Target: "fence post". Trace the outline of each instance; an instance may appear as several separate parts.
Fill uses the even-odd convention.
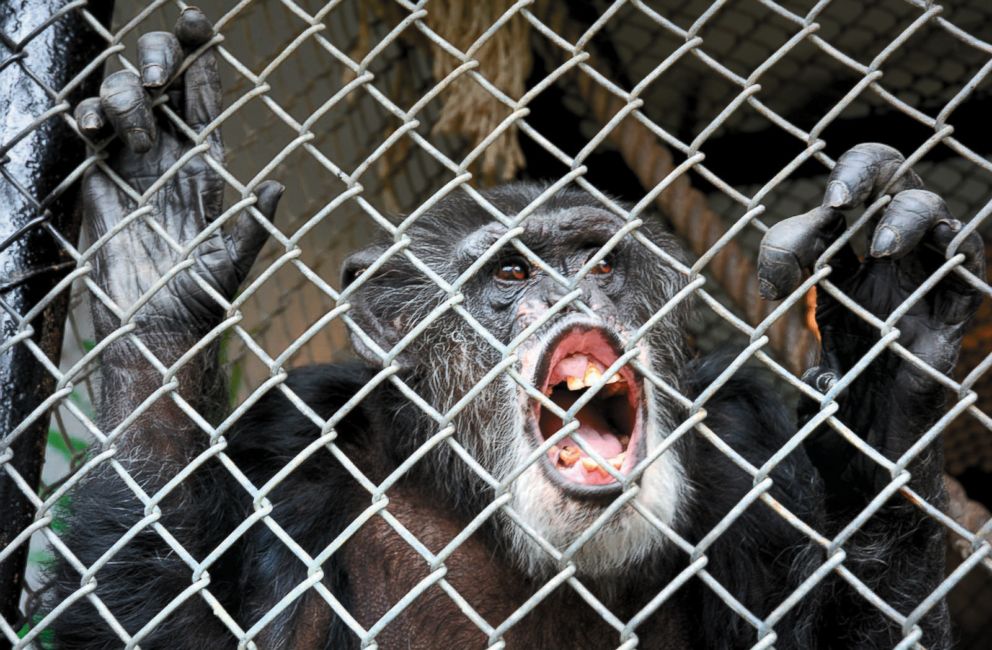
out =
[[[34,507],[12,477],[19,475],[33,490],[38,488],[50,419],[46,413],[34,418],[30,425],[13,435],[16,428],[52,394],[54,379],[27,347],[10,339],[21,326],[22,316],[47,295],[72,266],[72,260],[52,235],[53,229],[74,244],[80,231],[76,200],[78,183],[62,193],[54,190],[85,159],[84,143],[76,137],[63,116],[80,98],[95,92],[103,74],[96,69],[66,97],[60,97],[62,89],[87,66],[108,43],[88,25],[81,10],[71,9],[59,15],[66,5],[65,0],[6,0],[0,4],[0,142],[0,378],[0,552],[5,558],[0,564],[0,616],[12,624],[16,621],[28,548],[27,540],[20,540],[16,549],[9,546],[34,518]],[[32,340],[56,366],[59,362],[69,291],[64,291],[28,324],[33,331]],[[114,3],[108,0],[92,2],[86,10],[100,22],[108,26]],[[63,110],[53,110],[66,101]]]

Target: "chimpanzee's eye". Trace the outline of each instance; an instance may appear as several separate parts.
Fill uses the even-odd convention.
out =
[[[497,279],[505,281],[518,282],[526,280],[530,277],[530,268],[526,260],[520,257],[514,257],[500,261],[497,267],[495,275]]]
[[[610,274],[613,270],[613,264],[611,256],[606,256],[597,263],[589,272],[593,274]]]

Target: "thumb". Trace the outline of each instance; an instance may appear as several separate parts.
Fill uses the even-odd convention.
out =
[[[250,208],[245,208],[237,218],[230,236],[230,247],[239,282],[245,278],[259,252],[268,239],[269,233],[253,214]],[[283,185],[275,181],[269,180],[261,183],[255,190],[257,200],[254,206],[268,221],[273,221],[277,206],[285,189]]]

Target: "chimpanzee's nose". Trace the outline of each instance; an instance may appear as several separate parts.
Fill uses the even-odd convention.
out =
[[[545,277],[542,281],[541,290],[543,299],[548,307],[552,307],[568,294],[572,291],[551,277]],[[563,308],[566,310],[575,310],[575,305],[571,302]]]

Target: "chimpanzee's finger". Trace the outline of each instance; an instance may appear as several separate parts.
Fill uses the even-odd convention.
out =
[[[805,273],[811,270],[816,260],[837,237],[845,226],[842,214],[836,210],[825,207],[818,207],[804,214],[785,219],[771,227],[761,241],[758,260],[759,292],[765,300],[777,300],[784,297],[801,284]]]
[[[129,71],[118,71],[105,78],[100,88],[100,103],[104,114],[108,121],[130,149],[136,153],[145,153],[151,148],[157,137],[157,131],[148,96],[144,89],[138,76]]]
[[[829,178],[823,202],[824,206],[842,209],[846,209],[874,200],[889,184],[898,168],[906,160],[898,150],[880,143],[863,143],[851,148],[839,158]],[[922,183],[918,176],[910,169],[900,176],[887,191],[892,194],[905,190],[922,187]]]
[[[950,212],[941,197],[935,193],[919,189],[901,191],[892,198],[875,230],[870,247],[870,255],[877,258],[888,257],[899,259],[914,250],[938,221],[952,220]]]
[[[211,48],[198,55],[185,71],[183,92],[185,120],[190,127],[199,133],[222,112],[222,86],[216,56]],[[187,8],[181,15],[176,27],[177,37],[187,51],[192,51],[207,43],[214,35],[211,23],[199,9]],[[224,160],[224,151],[219,129],[215,128],[208,136],[211,156],[219,160]]]
[[[877,228],[870,247],[870,254],[875,258],[888,257],[899,259],[911,253],[922,244],[930,244],[942,257],[947,255],[950,244],[961,230],[962,224],[952,216],[943,199],[937,194],[922,190],[907,190],[896,195],[888,206]],[[961,324],[972,316],[981,300],[979,293],[967,282],[952,272],[942,280],[934,294],[934,314],[947,324]],[[985,276],[985,262],[983,241],[978,234],[973,233],[964,239],[954,253],[964,254],[963,266],[983,280]],[[933,258],[932,254],[923,253],[929,261],[921,266],[924,273],[932,272],[942,260]]]
[[[145,87],[152,88],[159,88],[165,85],[174,75],[183,57],[179,41],[174,34],[163,31],[145,33],[138,39],[138,58],[142,81]]]
[[[89,241],[96,241],[114,227],[122,216],[131,212],[133,205],[128,205],[128,200],[120,194],[112,180],[96,167],[90,167],[83,176],[81,194],[84,211],[84,226],[89,233]]]
[[[222,88],[216,58],[213,52],[208,50],[199,55],[197,59],[191,63],[184,74],[185,82],[184,86],[185,116],[188,124],[198,133],[221,113],[222,105]]]
[[[85,99],[78,104],[74,112],[74,117],[79,128],[85,136],[92,138],[99,136],[107,129],[107,122],[102,110],[99,97],[91,97]]]
[[[965,268],[984,281],[986,277],[984,240],[977,232],[972,232],[965,238],[954,252],[963,254],[965,258],[962,263]],[[963,227],[962,223],[956,219],[951,218],[938,222],[931,232],[931,238],[935,246],[941,251],[946,253],[951,243]]]
[[[249,210],[245,210],[238,216],[231,234],[231,248],[239,283],[246,277],[256,257],[267,240],[269,235],[268,231],[256,220]],[[272,180],[261,182],[255,192],[257,199],[255,206],[269,221],[273,220],[280,199],[285,189],[284,185]]]
[[[174,29],[177,39],[188,52],[194,50],[206,43],[214,36],[213,26],[204,13],[198,7],[188,7],[182,11]]]
[[[891,257],[898,260],[926,240],[942,253],[946,253],[948,248],[963,226],[953,216],[941,196],[925,190],[907,190],[895,195],[885,210],[871,243],[871,257]],[[971,233],[955,251],[964,254],[964,267],[979,277],[985,278],[985,249],[981,237],[976,233]]]
[[[965,323],[974,316],[983,299],[983,294],[961,276],[952,271],[938,286],[933,311],[948,325],[957,325]],[[957,247],[954,252],[964,254],[963,267],[983,281],[986,281],[986,264],[984,243],[982,238],[977,232],[971,232]],[[930,234],[930,240],[937,249],[947,256],[951,242],[957,237],[963,227],[960,221],[953,219],[937,222]]]

